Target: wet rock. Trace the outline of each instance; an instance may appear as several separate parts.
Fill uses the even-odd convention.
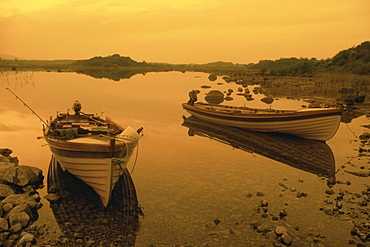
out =
[[[362,140],[369,140],[370,138],[370,132],[365,132],[358,137]]]
[[[350,174],[355,175],[361,177],[369,177],[370,175],[370,171],[368,170],[363,170],[355,171],[343,170],[346,172]]]
[[[30,221],[30,217],[27,213],[23,211],[23,212],[16,213],[12,213],[9,217],[9,222],[11,227],[17,224],[20,224],[21,226],[21,228],[23,228],[28,225],[29,221]]]
[[[269,215],[265,213],[260,216],[263,218],[268,218],[269,216]]]
[[[14,194],[15,192],[15,190],[9,186],[5,184],[0,184],[0,198],[4,198],[10,195],[10,194]]]
[[[335,194],[335,192],[331,189],[326,189],[325,192],[326,194],[331,195]]]
[[[28,244],[35,244],[36,240],[35,236],[32,234],[25,232],[26,233],[22,233],[19,240],[17,244],[17,246],[26,246]]]
[[[287,229],[286,228],[281,226],[277,226],[275,230],[275,233],[279,236],[283,235],[286,231],[287,233]]]
[[[279,219],[279,217],[275,216],[274,215],[271,219],[274,221],[280,220]]]
[[[338,209],[342,209],[343,206],[341,202],[340,201],[336,201],[336,206]]]
[[[281,243],[275,240],[275,242],[274,240],[272,246],[275,247],[281,247],[285,246]]]
[[[14,206],[21,204],[26,204],[31,208],[38,208],[40,205],[41,204],[27,194],[11,194],[2,201],[3,204],[5,204],[9,203]]]
[[[8,230],[9,228],[8,221],[6,219],[2,218],[0,218],[0,232],[3,232]]]
[[[281,236],[281,240],[283,244],[290,245],[292,242],[292,237],[286,232]]]
[[[19,204],[8,211],[3,217],[6,219],[10,219],[10,217],[14,214],[25,212],[29,217],[33,220],[37,219],[38,215],[33,213],[33,210],[26,204]]]
[[[3,203],[2,206],[3,204],[2,208],[3,212],[7,212],[11,210],[13,207],[14,206],[10,203]]]
[[[297,198],[306,197],[308,196],[308,194],[304,192],[297,192]]]
[[[248,198],[250,198],[254,195],[251,193],[247,193],[246,196]]]
[[[334,215],[334,210],[331,208],[325,208],[322,210],[326,213],[325,214],[332,216]]]
[[[367,200],[362,200],[362,201],[358,203],[361,207],[366,207],[368,204]]]
[[[275,100],[271,97],[265,97],[261,99],[261,101],[267,104],[270,104]]]
[[[291,192],[296,192],[297,190],[297,189],[293,187],[291,188],[290,189]]]
[[[13,151],[12,150],[7,148],[2,148],[4,149],[0,149],[0,155],[7,157],[10,156],[10,155]]]
[[[87,247],[95,245],[96,242],[93,240],[88,240],[86,244]]]
[[[262,192],[257,192],[256,195],[262,197],[266,195]]]
[[[262,207],[267,207],[268,206],[268,202],[265,200],[264,200],[260,202]]]
[[[266,233],[271,231],[271,230],[267,224],[262,224],[258,226],[256,230],[258,231],[256,232],[262,233]]]
[[[252,229],[257,229],[259,225],[260,227],[261,224],[257,221],[255,221],[249,224],[254,228]]]
[[[282,218],[286,217],[288,214],[286,211],[286,210],[283,209],[283,211],[282,209],[279,213],[279,217]]]
[[[212,81],[216,81],[217,79],[217,75],[215,74],[210,74],[208,77],[209,80]]]
[[[40,197],[36,189],[43,188],[43,180],[42,171],[36,167],[24,166],[18,164],[18,158],[9,156],[13,152],[9,149],[0,149],[0,200],[0,246],[33,246],[35,243],[35,236],[29,233],[25,229],[29,226],[31,222],[36,221],[38,217],[37,211],[42,205],[40,201]]]
[[[12,234],[20,232],[22,229],[23,228],[21,223],[18,223],[14,224],[11,228],[10,226],[9,232],[14,233]]]
[[[206,95],[205,99],[208,103],[213,104],[219,104],[223,102],[224,100],[224,95],[221,91],[217,90],[212,90]]]
[[[54,193],[50,193],[45,196],[43,197],[46,199],[50,202],[55,202],[59,201],[61,197],[58,195]]]
[[[37,185],[41,184],[41,182],[43,179],[42,172],[39,168],[21,165],[22,166],[19,166],[13,167],[5,171],[3,178],[6,182],[20,186],[33,185],[31,184]]]
[[[279,185],[285,189],[285,190],[289,188],[284,184],[285,183],[280,182],[279,181]]]

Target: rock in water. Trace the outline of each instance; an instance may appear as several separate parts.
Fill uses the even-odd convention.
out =
[[[215,74],[210,74],[208,77],[209,80],[212,81],[216,81],[217,79],[217,75]]]
[[[219,104],[223,102],[224,100],[224,95],[221,91],[217,90],[211,90],[207,95],[205,98],[206,101],[211,104]]]
[[[281,238],[283,243],[287,245],[290,245],[292,241],[292,237],[287,233],[284,233]]]
[[[11,149],[5,148],[4,149],[0,149],[0,155],[7,156],[9,156],[13,151]]]
[[[43,180],[42,174],[41,170],[35,167],[31,167],[22,165],[14,167],[13,167],[7,170],[5,173],[3,178],[6,182],[14,184],[19,186],[34,185],[40,185],[40,183],[39,182]]]
[[[48,193],[44,198],[48,200],[50,202],[57,202],[60,198],[61,197],[54,193]]]
[[[271,97],[264,97],[266,98],[262,98],[261,101],[267,104],[270,104],[275,100]]]
[[[280,218],[283,218],[287,216],[289,214],[285,211],[287,210],[282,209],[279,214]]]
[[[275,233],[279,236],[280,236],[287,232],[286,228],[281,226],[277,226],[275,230]]]

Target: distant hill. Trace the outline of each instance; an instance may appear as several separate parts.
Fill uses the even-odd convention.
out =
[[[119,54],[115,54],[110,56],[104,57],[94,57],[90,59],[86,60],[78,60],[71,64],[77,66],[99,66],[109,68],[123,66],[129,67],[133,67],[146,64],[144,63],[146,62],[140,63],[138,62],[133,60],[129,57],[120,56]]]

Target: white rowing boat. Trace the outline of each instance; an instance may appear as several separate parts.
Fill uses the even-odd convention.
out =
[[[181,104],[185,110],[194,116],[200,119],[220,124],[262,132],[277,132],[299,136],[303,138],[324,141],[331,139],[336,133],[340,123],[342,113],[342,109],[338,108],[304,108],[297,110],[288,110],[260,109],[254,108],[200,103],[195,103],[190,101],[186,103]]]
[[[115,185],[119,178],[123,173],[130,158],[142,135],[142,128],[136,130],[129,126],[125,128],[120,127],[108,118],[105,120],[93,114],[85,114],[80,111],[79,103],[75,103],[74,108],[75,114],[58,114],[55,119],[50,119],[50,124],[44,130],[44,137],[48,144],[52,153],[61,166],[63,170],[66,170],[80,179],[95,190],[100,197],[103,204],[106,207],[110,201],[111,193]]]

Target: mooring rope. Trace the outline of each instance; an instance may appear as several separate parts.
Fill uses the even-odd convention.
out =
[[[139,151],[139,142],[136,147],[136,155],[134,163],[131,171],[130,174],[131,176],[133,173],[137,162]]]
[[[347,161],[336,170],[335,173],[336,174],[344,168],[345,168],[347,164],[351,164],[349,163],[354,159],[358,157],[358,156],[354,157],[351,158]]]
[[[337,169],[335,173],[336,173],[343,169],[344,167],[345,169],[345,165],[350,163],[353,159],[357,158],[358,156],[354,157],[351,158]],[[346,125],[347,127],[354,136],[358,141],[362,141],[361,140],[350,127],[346,122]]]
[[[355,131],[352,131],[352,130],[346,122],[347,129],[348,128],[353,135],[354,135],[356,139],[360,140],[358,136],[356,136],[357,135],[353,132]]]

